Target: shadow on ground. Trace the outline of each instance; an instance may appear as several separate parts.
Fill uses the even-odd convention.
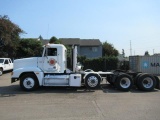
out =
[[[102,84],[101,86],[101,90],[105,93],[124,93],[126,92],[122,91],[119,90],[113,86],[109,84]],[[146,93],[148,92],[144,91],[139,90],[136,86],[132,86],[134,87],[129,91],[127,92],[136,93]],[[156,89],[152,90],[154,91],[148,91],[151,92],[155,92],[160,91]]]
[[[98,88],[93,90],[88,89],[84,86],[80,87],[40,87],[36,90],[35,91],[27,92],[22,90],[19,85],[15,85],[5,86],[0,87],[0,97],[11,97],[15,96],[19,94],[37,94],[54,93],[61,93],[59,94],[63,93],[67,94],[68,93],[92,93],[98,90],[102,91],[104,93],[125,93],[125,92],[118,90],[113,86],[109,84],[100,84],[102,85]],[[139,90],[135,87],[134,87],[128,92],[133,93],[146,93],[145,91],[141,91]],[[158,92],[158,90],[153,90],[155,91],[150,91],[153,92]]]

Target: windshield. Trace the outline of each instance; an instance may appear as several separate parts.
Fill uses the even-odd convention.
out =
[[[4,59],[0,59],[0,63],[3,63],[4,61]]]

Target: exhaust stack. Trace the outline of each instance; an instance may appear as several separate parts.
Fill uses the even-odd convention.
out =
[[[73,47],[73,72],[76,72],[77,59],[77,46],[73,46],[72,49]]]

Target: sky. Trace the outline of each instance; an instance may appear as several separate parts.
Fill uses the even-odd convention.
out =
[[[93,39],[99,39],[102,43],[106,41],[112,44],[121,54],[123,48],[126,56],[133,55],[144,55],[145,51],[148,51],[151,56],[156,53],[160,53],[160,0],[0,0],[0,15],[8,15],[11,21],[16,24],[27,33],[21,34],[21,38],[37,38],[41,35],[45,39],[49,39],[53,36],[60,38],[70,38]]]

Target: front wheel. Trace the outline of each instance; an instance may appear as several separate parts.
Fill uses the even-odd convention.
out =
[[[26,91],[30,91],[35,90],[38,86],[38,82],[36,76],[33,74],[29,74],[31,73],[23,75],[20,79],[20,87],[24,90]]]
[[[90,89],[93,89],[99,87],[101,79],[99,75],[95,74],[88,74],[85,78],[85,86]]]
[[[4,69],[0,68],[0,77],[3,73],[3,70]]]

